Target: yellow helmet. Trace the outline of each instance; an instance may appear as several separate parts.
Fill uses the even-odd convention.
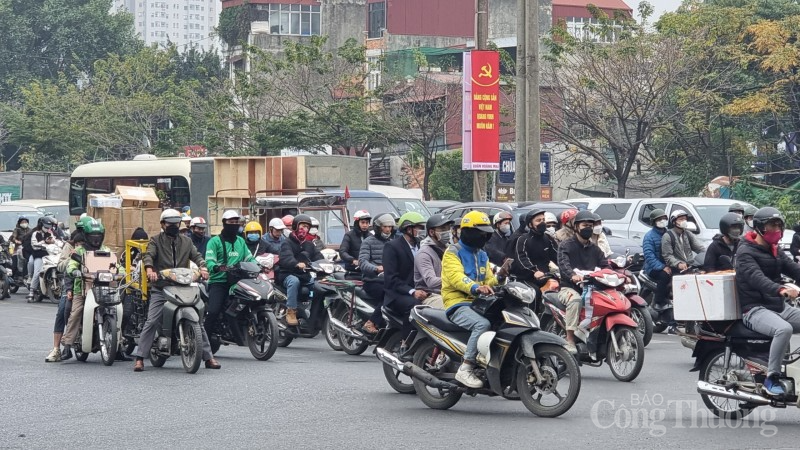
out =
[[[252,232],[258,232],[259,234],[263,234],[263,230],[262,227],[259,222],[255,221],[251,221],[246,224],[246,225],[244,229],[244,233],[246,234]]]
[[[480,211],[471,211],[462,217],[461,222],[461,229],[474,228],[484,232],[490,233],[494,233],[491,222],[487,214]]]

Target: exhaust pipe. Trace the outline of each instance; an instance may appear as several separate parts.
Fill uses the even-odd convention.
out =
[[[743,401],[760,405],[767,405],[771,404],[771,400],[759,395],[743,391],[735,391],[722,386],[716,385],[702,381],[698,381],[697,386],[697,393]]]
[[[341,321],[331,316],[330,310],[329,313],[329,318],[330,322],[336,331],[339,333],[345,334],[349,337],[358,339],[367,340],[366,336],[362,333],[360,331],[354,330],[348,327]]]
[[[383,348],[376,348],[376,354],[379,360],[404,374],[421,381],[430,387],[442,389],[463,389],[458,385],[445,381],[439,379],[410,362],[403,362],[393,354]]]

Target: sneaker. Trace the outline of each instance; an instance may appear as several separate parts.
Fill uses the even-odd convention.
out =
[[[66,346],[61,354],[61,361],[65,361],[70,359],[74,356],[73,355],[71,348],[72,347]]]
[[[455,376],[455,380],[467,387],[477,389],[483,387],[483,381],[474,375],[472,365],[462,364],[457,371]]]
[[[676,326],[673,325],[668,327],[667,332],[668,335],[676,335],[678,334],[678,330]]]
[[[577,347],[574,344],[568,343],[567,343],[565,347],[571,354],[575,355],[579,354],[578,353]]]
[[[28,294],[26,298],[27,303],[33,303],[35,302],[34,295],[32,292]]]
[[[287,325],[292,326],[297,326],[299,323],[297,319],[296,313],[296,309],[290,308],[288,309],[287,309],[285,318],[286,318]]]
[[[771,376],[766,378],[764,384],[764,388],[769,395],[774,396],[781,396],[785,395],[785,391],[783,387],[775,376]]]
[[[46,362],[57,362],[61,360],[61,353],[59,348],[54,348],[45,359]]]

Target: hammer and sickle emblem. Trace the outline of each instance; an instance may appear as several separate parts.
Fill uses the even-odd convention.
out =
[[[478,78],[486,77],[491,79],[492,77],[493,79],[492,72],[492,68],[490,64],[485,65],[481,67],[481,72],[478,76]]]

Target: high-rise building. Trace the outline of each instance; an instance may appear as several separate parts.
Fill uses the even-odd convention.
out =
[[[127,11],[133,14],[135,30],[148,45],[155,43],[162,47],[172,43],[176,44],[181,50],[193,46],[203,50],[209,50],[213,48],[219,51],[220,45],[218,38],[213,36],[215,28],[218,24],[221,5],[219,0],[114,0],[111,12],[122,11]]]

